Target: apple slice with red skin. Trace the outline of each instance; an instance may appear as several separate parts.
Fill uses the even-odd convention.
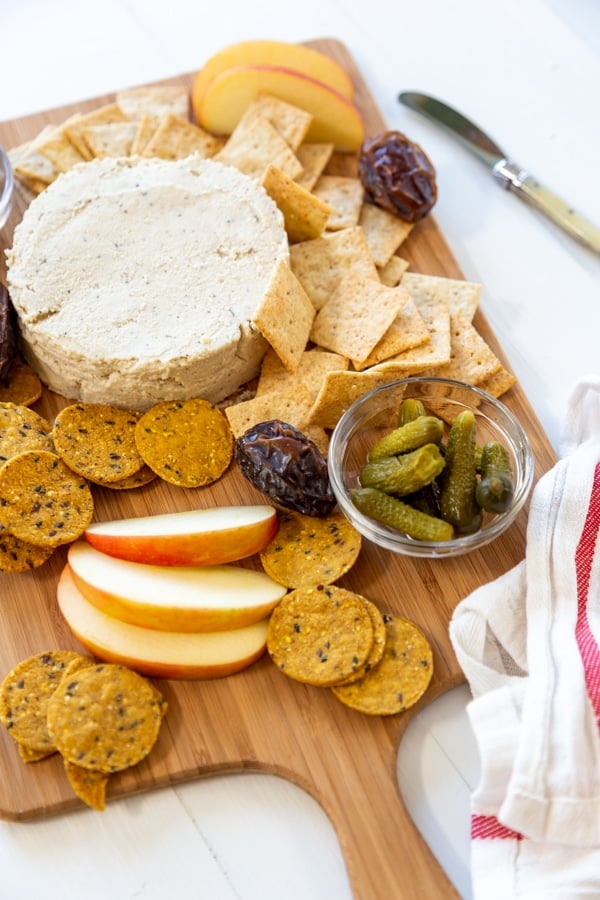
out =
[[[68,548],[68,562],[76,585],[87,601],[110,616],[140,627],[174,632],[220,631],[247,626],[268,616],[286,592],[286,588],[277,583],[264,572],[232,565],[193,567],[158,566],[118,559],[98,551],[85,541],[79,539]]]
[[[90,524],[83,535],[93,547],[112,556],[131,561],[156,565],[185,566],[217,565],[239,560],[260,552],[276,535],[279,523],[276,510],[270,505],[223,506]]]
[[[268,621],[264,619],[246,627],[222,632],[192,633],[157,631],[125,623],[106,614],[89,603],[78,589],[67,564],[59,579],[57,590],[58,605],[70,629],[83,646],[98,659],[129,667],[149,677],[178,679],[210,679],[228,676],[240,671],[259,659],[265,653]]]
[[[269,94],[307,111],[313,115],[313,120],[306,136],[306,141],[323,142],[333,142],[336,150],[344,152],[356,152],[364,139],[364,124],[356,107],[349,99],[328,85],[303,73],[279,66],[257,65],[239,65],[223,71],[208,84],[195,110],[195,115],[200,126],[216,134],[231,134],[245,111],[255,97],[262,93]]]
[[[192,104],[194,109],[198,108],[206,89],[212,80],[224,71],[235,66],[253,64],[264,64],[292,69],[321,81],[333,88],[351,100],[355,91],[349,75],[341,65],[321,52],[303,45],[276,40],[259,39],[241,41],[227,45],[207,59],[195,75],[192,92]]]

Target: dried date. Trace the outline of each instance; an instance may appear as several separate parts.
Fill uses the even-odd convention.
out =
[[[359,176],[364,187],[367,200],[395,214],[407,222],[414,223],[426,216],[437,201],[436,172],[430,160],[420,146],[399,131],[389,131],[364,141],[359,152],[358,168]]]
[[[279,420],[269,420],[253,426],[235,441],[235,458],[244,476],[257,488],[278,504],[306,515],[321,517],[328,515],[335,505],[335,499],[331,490],[326,461],[316,445],[295,427]]]
[[[6,287],[0,282],[0,384],[6,384],[13,365],[17,357],[18,351],[16,316]]]

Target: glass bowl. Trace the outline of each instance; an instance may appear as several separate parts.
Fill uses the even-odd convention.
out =
[[[460,382],[438,378],[414,377],[393,382],[372,390],[354,402],[342,416],[332,434],[328,456],[329,475],[333,491],[341,510],[364,537],[393,552],[416,557],[441,558],[461,555],[489,544],[509,528],[525,504],[533,483],[534,461],[530,444],[522,426],[510,410],[501,402],[480,389]],[[477,444],[481,446],[487,441],[497,440],[503,443],[510,455],[514,486],[512,502],[506,511],[496,514],[484,513],[481,527],[473,533],[457,535],[448,541],[417,540],[400,531],[380,523],[360,512],[352,502],[349,491],[360,486],[359,476],[370,449],[378,439],[396,427],[400,402],[406,398],[420,399],[428,412],[441,418],[448,428],[460,411],[469,408],[475,413]]]
[[[14,185],[12,168],[8,156],[2,147],[0,147],[0,229],[6,224],[12,208],[13,188]]]

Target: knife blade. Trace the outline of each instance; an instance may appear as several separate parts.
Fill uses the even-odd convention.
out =
[[[600,255],[600,230],[550,189],[541,183],[528,171],[519,165],[487,134],[477,125],[457,110],[436,98],[419,92],[405,91],[398,94],[398,99],[402,104],[424,116],[448,132],[490,169],[496,181],[505,189],[512,191],[542,213],[572,237]]]

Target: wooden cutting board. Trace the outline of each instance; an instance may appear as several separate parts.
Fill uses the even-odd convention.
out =
[[[339,583],[374,600],[383,609],[399,613],[421,626],[433,644],[435,671],[430,689],[414,710],[392,717],[367,717],[344,707],[328,690],[309,687],[283,677],[266,656],[245,672],[220,680],[197,682],[161,681],[160,686],[170,705],[158,743],[147,760],[110,780],[109,799],[224,771],[261,771],[281,775],[307,790],[322,806],[337,831],[356,900],[456,896],[454,890],[412,822],[401,799],[396,776],[397,751],[401,737],[414,712],[463,680],[448,637],[448,621],[457,603],[478,586],[505,572],[524,557],[526,510],[503,538],[466,558],[432,561],[399,557],[365,542],[358,564]],[[41,569],[20,576],[0,574],[0,677],[25,656],[56,647],[81,649],[60,617],[55,596],[56,581],[66,558],[62,549]],[[0,816],[22,821],[79,807],[56,756],[33,765],[24,765],[4,728],[0,732]],[[265,501],[234,468],[212,487],[185,491],[159,483],[128,493],[98,489],[94,492],[98,519],[141,515],[221,504]],[[457,277],[463,276],[432,216],[418,225],[401,249],[414,271]],[[72,113],[93,108],[113,98],[107,96],[0,124],[0,143],[8,149],[37,134],[46,122],[59,123]],[[555,462],[553,450],[519,385],[502,398],[522,422],[534,447],[537,478]],[[339,61],[351,73],[368,134],[376,134],[386,127],[351,56],[340,42],[328,38],[310,43]],[[50,419],[65,401],[47,392],[35,408]],[[17,194],[14,216],[0,235],[0,249],[10,245],[12,228],[23,212],[23,199]],[[480,311],[474,323],[502,360],[502,352]],[[191,86],[193,73],[169,81]],[[257,566],[253,558],[243,565]]]

